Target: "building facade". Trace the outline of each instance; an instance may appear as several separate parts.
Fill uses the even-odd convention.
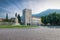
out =
[[[42,24],[41,19],[42,18],[32,17],[32,25],[36,26],[40,26]]]
[[[26,25],[31,25],[32,16],[32,12],[31,9],[24,9],[23,12],[23,23]]]

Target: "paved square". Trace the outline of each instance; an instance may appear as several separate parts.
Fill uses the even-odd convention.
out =
[[[0,40],[60,40],[60,28],[54,29],[56,28],[50,28],[44,27],[41,27],[37,28],[33,28],[25,29],[13,28],[8,28],[10,29],[6,28],[4,28],[2,29],[1,27],[0,32]]]

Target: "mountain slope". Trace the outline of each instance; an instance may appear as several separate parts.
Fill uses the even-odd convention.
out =
[[[38,14],[33,14],[32,16],[40,18],[41,16],[45,16],[54,12],[60,13],[60,9],[48,9]]]

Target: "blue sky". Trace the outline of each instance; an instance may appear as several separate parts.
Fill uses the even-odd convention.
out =
[[[21,15],[22,15],[23,9],[27,8],[32,10],[32,14],[36,14],[48,9],[60,9],[60,0],[0,0],[0,17],[5,17],[6,13],[10,14],[9,15],[9,17],[14,17],[16,15],[14,15],[16,12]]]

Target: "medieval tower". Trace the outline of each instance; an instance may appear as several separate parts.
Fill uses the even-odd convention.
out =
[[[32,13],[31,9],[24,9],[23,12],[23,23],[26,25],[31,25],[32,17]]]

